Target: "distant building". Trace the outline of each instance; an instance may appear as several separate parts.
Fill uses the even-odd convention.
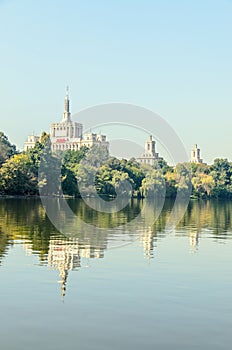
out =
[[[203,160],[201,158],[201,152],[197,145],[198,144],[195,144],[193,149],[191,153],[191,160],[189,160],[193,163],[199,164],[203,164]]]
[[[160,154],[156,153],[156,148],[155,150],[156,143],[153,139],[152,136],[149,136],[149,139],[146,141],[145,146],[145,151],[141,156],[136,159],[138,163],[143,164],[145,164],[154,165],[155,161],[159,159],[159,155]]]
[[[29,135],[27,140],[24,144],[24,151],[26,151],[30,149],[35,147],[36,142],[39,142],[40,141],[40,137],[35,135]]]
[[[69,149],[72,150],[79,150],[82,146],[86,146],[90,148],[95,145],[102,146],[109,148],[109,144],[106,140],[106,136],[104,135],[93,133],[83,134],[83,124],[75,122],[71,120],[70,105],[68,89],[67,91],[64,104],[64,111],[63,116],[61,122],[51,124],[50,129],[50,137],[52,150],[53,152],[60,151],[64,151]]]
[[[66,95],[64,103],[64,110],[61,122],[52,123],[50,127],[50,138],[52,151],[55,152],[69,150],[79,150],[83,145],[90,148],[95,145],[99,146],[103,146],[109,149],[109,142],[107,142],[105,135],[94,133],[87,133],[83,135],[83,124],[71,120],[70,106],[69,93],[67,87]],[[28,141],[24,145],[24,151],[34,147],[36,142],[40,140],[40,136],[28,136]]]

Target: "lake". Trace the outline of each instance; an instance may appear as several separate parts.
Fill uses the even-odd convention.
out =
[[[43,207],[39,199],[1,199],[0,201],[0,259],[1,297],[0,301],[1,319],[0,333],[1,350],[59,350],[63,349],[100,350],[175,349],[230,350],[232,340],[232,202],[224,201],[204,201],[192,200],[184,216],[175,229],[168,229],[167,223],[174,203],[167,201],[162,209],[159,204],[133,199],[122,211],[107,213],[92,209],[84,200],[67,200],[71,212],[66,212],[64,200],[46,199]],[[55,227],[46,215],[48,209],[50,219],[55,220]]]

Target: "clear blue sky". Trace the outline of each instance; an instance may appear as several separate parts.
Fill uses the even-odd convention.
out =
[[[49,130],[49,123],[60,120],[63,109],[63,101],[66,84],[70,86],[73,113],[88,106],[115,101],[132,103],[146,107],[163,116],[174,128],[189,151],[195,142],[201,146],[204,159],[210,162],[214,158],[220,156],[227,157],[232,160],[231,134],[232,126],[232,47],[231,43],[232,29],[232,0],[226,0],[142,0],[119,0],[115,1],[97,0],[65,0],[36,1],[26,0],[0,0],[0,9],[1,77],[0,82],[1,96],[0,113],[1,123],[0,127],[9,137],[11,141],[21,147],[27,135],[33,131],[40,133],[44,129]]]

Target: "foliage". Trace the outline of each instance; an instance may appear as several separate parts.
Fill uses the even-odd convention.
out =
[[[142,185],[140,188],[141,195],[144,197],[155,197],[153,196],[160,197],[165,197],[166,188],[164,175],[163,174],[160,170],[151,169],[151,170],[146,172],[146,176],[145,177],[142,181]]]
[[[17,153],[15,146],[11,144],[6,136],[0,131],[0,195],[35,195],[39,194],[48,195],[59,195],[80,196],[80,192],[87,195],[97,194],[111,196],[123,195],[127,194],[138,197],[149,197],[154,196],[165,197],[176,197],[177,193],[185,197],[192,193],[195,197],[206,198],[214,197],[219,198],[232,198],[232,164],[226,159],[216,159],[212,165],[187,163],[179,164],[174,167],[169,166],[164,159],[157,160],[153,166],[138,164],[135,159],[126,160],[110,157],[106,148],[95,146],[90,149],[83,147],[77,151],[69,150],[59,153],[52,154],[49,135],[44,132],[41,136],[40,141],[36,143],[35,147],[25,152]]]
[[[0,169],[0,186],[1,192],[10,195],[22,195],[35,194],[36,192],[37,180],[35,175],[32,169],[32,164],[29,159],[27,155],[23,154],[17,154],[12,157],[5,162]]]
[[[109,194],[114,196],[124,193],[126,189],[130,192],[138,193],[145,175],[143,169],[133,159],[129,160],[124,159],[120,160],[114,157],[110,157],[99,169],[97,172],[95,182],[97,190],[99,194],[105,195]]]
[[[194,170],[192,181],[193,187],[193,194],[198,197],[204,197],[227,198],[232,198],[232,187],[231,183],[232,177],[232,164],[226,159],[216,159],[213,164],[214,165],[209,166],[201,164],[192,164],[192,167]]]
[[[191,169],[191,165],[188,163],[182,163],[177,165],[175,169],[175,172],[177,176],[176,184],[175,188],[176,187],[178,192],[181,197],[187,197],[191,195],[192,187],[192,181],[191,183],[192,178]]]
[[[166,161],[162,158],[158,158],[160,159],[156,160],[153,166],[153,168],[157,170],[161,170],[164,175],[168,172],[171,171],[172,171],[172,167],[170,167]]]
[[[0,166],[7,160],[11,158],[15,153],[16,155],[16,146],[11,144],[9,141],[7,136],[2,132],[0,132]]]

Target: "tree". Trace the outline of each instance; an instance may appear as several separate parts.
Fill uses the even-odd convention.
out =
[[[165,180],[164,176],[161,170],[157,170],[151,169],[151,170],[147,172],[145,177],[142,181],[142,185],[140,189],[142,196],[149,197],[155,197],[153,196],[160,197],[165,197],[165,193],[166,189]]]
[[[0,166],[7,160],[16,154],[16,146],[11,144],[9,141],[7,136],[2,132],[0,132]]]
[[[177,175],[177,182],[176,187],[178,192],[182,197],[186,197],[186,198],[191,195],[192,189],[192,184],[191,180],[192,176],[191,172],[191,168],[190,164],[186,163],[180,163],[182,164],[177,164],[175,171]]]
[[[77,151],[73,150],[68,150],[63,154],[62,163],[61,176],[63,177],[61,178],[62,188],[63,194],[73,196],[78,196],[79,194],[78,186],[77,181],[77,175],[79,164],[85,157],[89,149],[88,148],[84,146],[85,147],[81,147],[81,149]]]
[[[162,170],[163,174],[165,174],[172,169],[168,164],[163,158],[161,158],[157,159],[154,163],[153,168],[157,170]]]
[[[227,161],[229,160],[225,159],[216,159],[213,164],[210,168],[210,174],[213,178],[215,182],[215,186],[213,190],[213,196],[218,197],[231,197],[232,195],[231,181],[232,175],[232,164]]]
[[[37,179],[32,169],[32,165],[27,155],[23,154],[16,154],[5,162],[0,169],[0,184],[1,192],[8,195],[20,195],[37,194]]]
[[[194,194],[195,194],[200,197],[209,196],[212,194],[212,191],[215,185],[215,182],[212,176],[204,173],[200,173],[198,174],[192,178],[193,190]]]
[[[61,191],[61,158],[56,155],[53,155],[51,151],[51,145],[50,138],[46,137],[44,142],[43,149],[40,155],[39,169],[38,180],[38,184],[41,195],[59,195]]]
[[[169,198],[173,198],[175,197],[177,193],[177,189],[178,177],[177,173],[172,170],[170,170],[165,174],[166,188],[166,196]]]
[[[81,150],[68,150],[63,153],[62,161],[63,167],[72,171],[75,172],[77,171],[78,165],[86,156],[89,150],[90,149],[85,146],[84,146],[79,149]]]
[[[114,157],[110,157],[99,169],[97,172],[95,182],[98,193],[106,195],[108,194],[116,196],[116,190],[120,191],[125,192],[127,186],[127,191],[131,192],[131,189],[134,193],[138,193],[145,175],[144,171],[139,165],[139,164],[131,159],[129,161],[124,159],[120,160]],[[121,185],[121,190],[118,189]],[[128,181],[130,185],[128,188]]]

